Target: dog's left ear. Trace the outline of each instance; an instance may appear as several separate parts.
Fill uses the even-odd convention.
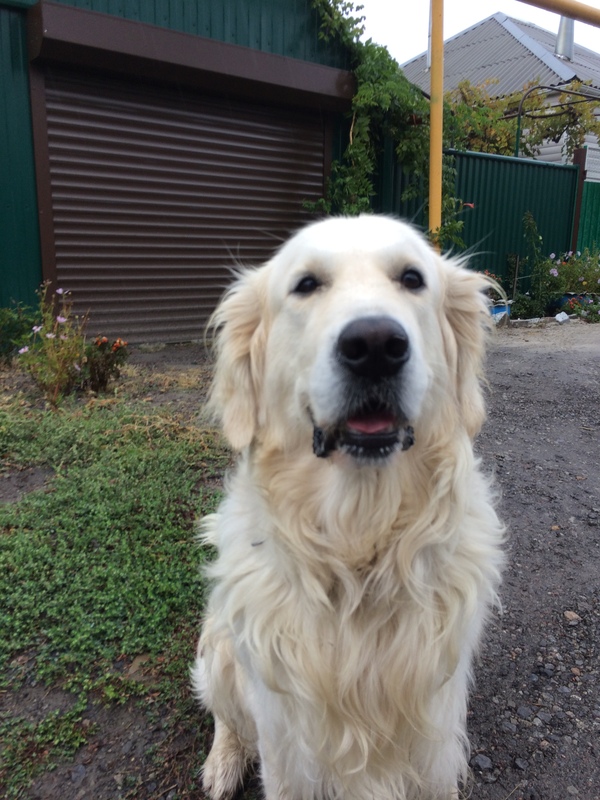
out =
[[[447,344],[447,355],[455,373],[456,395],[460,413],[467,433],[472,438],[478,433],[485,419],[485,408],[482,388],[483,368],[486,341],[491,331],[491,318],[486,290],[490,288],[490,282],[484,275],[467,269],[449,259],[442,259],[446,278],[445,307],[445,317],[451,329],[454,341]]]
[[[224,433],[234,449],[239,450],[251,443],[257,427],[266,335],[266,308],[265,293],[266,273],[264,268],[243,270],[216,309],[209,323],[209,330],[215,331],[216,366],[207,408],[221,424]]]

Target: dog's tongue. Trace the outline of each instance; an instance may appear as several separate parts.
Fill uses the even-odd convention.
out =
[[[351,430],[364,434],[376,434],[390,431],[394,426],[394,419],[393,415],[383,412],[380,412],[349,418],[347,422],[347,427]]]

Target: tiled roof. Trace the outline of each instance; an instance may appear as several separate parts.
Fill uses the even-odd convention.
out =
[[[488,89],[492,95],[501,96],[521,90],[526,83],[536,79],[543,85],[558,85],[576,78],[583,81],[590,80],[595,88],[600,89],[600,54],[575,44],[573,62],[554,55],[556,34],[522,21],[508,17],[502,13],[497,13],[447,40],[444,49],[444,86],[446,91],[453,90],[463,80],[468,79],[472,85],[479,85],[488,79],[497,81]],[[402,65],[405,76],[429,94],[430,82],[426,53]]]

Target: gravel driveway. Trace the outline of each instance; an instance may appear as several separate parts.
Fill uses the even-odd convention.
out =
[[[502,593],[504,609],[491,626],[477,671],[470,718],[475,783],[471,797],[480,800],[563,800],[572,797],[588,800],[600,799],[600,641],[600,327],[571,322],[561,327],[554,323],[542,328],[500,330],[488,361],[489,394],[489,419],[477,445],[486,464],[493,469],[502,494],[500,509],[509,529],[510,555]]]

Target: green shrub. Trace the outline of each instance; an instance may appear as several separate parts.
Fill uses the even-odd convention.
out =
[[[20,304],[16,304],[7,308],[0,308],[0,362],[11,364],[12,360],[22,346],[26,344],[32,328],[36,321],[33,310]]]
[[[516,319],[528,319],[541,317],[545,316],[546,305],[545,301],[540,301],[536,299],[529,294],[518,294],[513,301],[511,305],[511,318]]]

